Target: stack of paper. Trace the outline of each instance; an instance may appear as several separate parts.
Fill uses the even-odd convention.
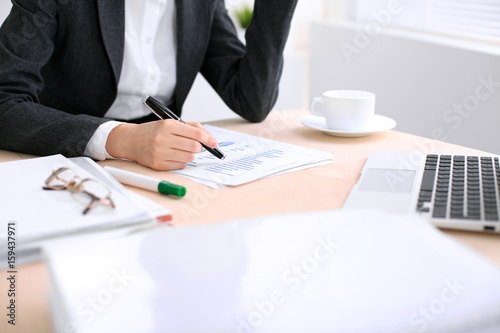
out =
[[[149,232],[88,247],[81,247],[63,251],[56,248],[48,249],[47,255],[52,282],[51,305],[57,332],[65,332],[70,328],[81,333],[172,332],[237,332],[241,333],[366,332],[374,333],[447,332],[500,332],[500,269],[480,256],[452,240],[417,216],[390,215],[374,211],[351,212],[343,210],[265,217],[205,226],[178,227]]]
[[[170,218],[172,213],[147,199],[128,191],[120,184],[105,172],[99,165],[87,158],[68,159],[60,155],[0,163],[0,185],[1,225],[8,223],[15,223],[16,247],[18,264],[39,259],[39,248],[47,241],[58,241],[63,236],[77,237],[96,231],[100,232],[123,227],[135,227],[139,225],[150,224],[159,216],[163,220]],[[72,197],[69,191],[47,191],[42,189],[44,182],[52,172],[61,167],[68,167],[72,169],[82,178],[95,178],[105,183],[111,189],[111,197],[116,206],[116,209],[96,209],[83,216],[84,206]],[[0,231],[1,239],[6,239],[7,226]],[[4,257],[7,253],[0,253],[0,259]],[[5,264],[7,260],[2,260],[0,265]]]
[[[239,185],[266,177],[329,163],[333,157],[331,152],[302,147],[250,135],[206,125],[205,127],[219,142],[219,148],[225,155],[225,160],[220,160],[207,151],[197,154],[196,159],[184,169],[174,172],[201,183],[215,188],[227,185]]]

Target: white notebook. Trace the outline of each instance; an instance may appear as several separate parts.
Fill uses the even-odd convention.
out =
[[[46,191],[42,189],[45,180],[52,172],[60,167],[71,167],[81,178],[92,177],[88,172],[60,154],[51,156],[24,160],[0,163],[0,177],[1,181],[0,202],[2,202],[2,215],[3,219],[16,222],[19,233],[19,242],[23,243],[71,233],[102,228],[108,228],[119,225],[150,221],[151,217],[147,210],[134,203],[123,194],[117,191],[113,191],[111,196],[116,205],[116,209],[104,209],[82,215],[83,207],[77,200],[74,200],[68,191]]]
[[[204,226],[193,226],[159,229],[97,245],[62,250],[57,248],[48,249],[46,253],[52,282],[51,307],[57,332],[64,332],[70,327],[81,332],[177,332],[257,332],[261,333],[276,332],[378,332],[382,333],[439,332],[500,332],[500,271],[498,267],[464,246],[456,242],[416,216],[392,215],[375,211],[352,211],[343,210],[263,217]]]
[[[112,231],[114,236],[122,232],[117,229],[122,229],[127,232],[123,227],[135,227],[143,225],[149,225],[154,222],[160,217],[164,220],[171,215],[170,211],[156,204],[125,189],[92,160],[85,158],[68,159],[59,154],[51,156],[0,163],[0,179],[1,225],[0,236],[2,240],[6,239],[7,223],[11,224],[16,244],[16,264],[20,264],[38,260],[40,246],[49,241],[57,241],[66,242],[65,238],[71,237],[67,244],[79,240],[86,240],[87,235],[97,232]],[[72,168],[82,178],[88,177],[97,178],[106,183],[111,188],[111,197],[116,205],[116,209],[101,209],[82,215],[84,206],[72,198],[71,194],[67,191],[46,191],[42,189],[45,180],[53,171],[63,166]],[[1,260],[0,268],[7,264],[7,260]],[[6,253],[0,253],[0,259],[5,259]],[[109,235],[97,236],[103,238],[109,238]]]

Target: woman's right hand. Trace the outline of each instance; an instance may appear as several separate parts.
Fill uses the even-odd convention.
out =
[[[154,170],[172,170],[185,168],[188,163],[193,161],[196,153],[201,152],[202,147],[201,143],[211,148],[216,148],[218,144],[214,137],[198,123],[193,123],[185,124],[172,119],[168,119],[139,124],[124,123],[114,128],[109,134],[105,147],[108,154],[116,158],[123,158],[135,161]]]

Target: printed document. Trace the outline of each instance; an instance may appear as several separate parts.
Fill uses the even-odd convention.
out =
[[[219,149],[225,154],[225,160],[220,160],[205,150],[198,154],[193,162],[189,163],[185,169],[173,172],[201,183],[214,187],[229,185],[239,185],[269,176],[332,162],[333,156],[331,152],[307,148],[228,130],[208,125],[204,126],[219,142]]]

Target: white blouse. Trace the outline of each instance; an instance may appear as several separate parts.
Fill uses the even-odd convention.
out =
[[[125,0],[125,34],[124,55],[121,74],[118,86],[118,96],[104,117],[122,120],[127,120],[139,118],[149,115],[151,111],[143,106],[143,98],[149,94],[167,105],[171,104],[176,84],[176,25],[175,0]],[[87,145],[85,155],[100,160],[112,157],[105,151],[105,145],[110,131],[122,122],[110,121],[101,125],[96,131]]]

